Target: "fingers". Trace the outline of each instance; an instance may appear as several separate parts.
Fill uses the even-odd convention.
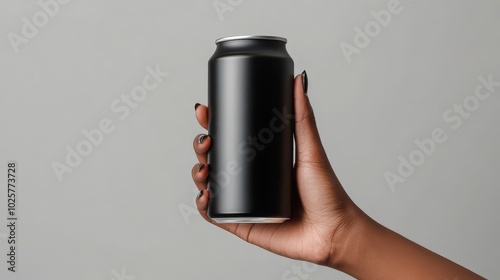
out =
[[[195,184],[200,191],[202,190],[206,190],[207,188],[207,178],[209,173],[208,170],[208,166],[202,163],[198,163],[193,166],[192,171],[192,177]]]
[[[295,136],[297,148],[297,159],[304,161],[315,161],[325,156],[325,154],[317,128],[313,110],[308,97],[304,91],[304,84],[307,84],[307,75],[304,70],[302,75],[295,76],[294,85],[294,97],[295,119]]]
[[[208,217],[207,213],[209,197],[209,192],[205,189],[206,190],[201,190],[199,194],[197,195],[196,200],[196,205],[199,211],[203,218],[210,220]]]
[[[234,225],[230,224],[220,224],[216,222],[208,217],[208,204],[210,197],[210,193],[207,189],[200,191],[196,198],[196,205],[199,212],[202,217],[207,221],[223,229],[228,230],[233,226],[234,228]]]
[[[200,191],[201,190],[206,189],[207,179],[209,173],[208,169],[207,158],[207,153],[209,149],[211,144],[211,140],[209,136],[205,134],[201,134],[196,136],[193,142],[193,147],[198,160],[198,163],[193,166],[192,171],[192,176],[193,180]]]
[[[192,174],[193,180],[195,184],[200,191],[196,197],[196,205],[199,212],[202,217],[207,221],[221,228],[229,231],[234,233],[235,224],[219,224],[214,221],[208,217],[208,204],[210,197],[210,192],[207,188],[208,177],[209,173],[208,167],[206,164],[202,164],[198,163],[199,164],[194,165],[192,169]]]
[[[195,106],[195,115],[198,122],[203,128],[208,129],[208,119],[209,121],[208,114],[208,107],[204,105],[197,103]]]
[[[204,134],[200,134],[193,140],[193,147],[197,156],[199,163],[194,166],[192,170],[192,176],[196,186],[200,191],[196,198],[196,205],[201,216],[207,221],[223,229],[230,231],[236,227],[236,224],[219,224],[208,217],[208,202],[210,198],[210,193],[207,189],[207,181],[209,173],[207,161],[207,154],[211,144],[211,140],[210,136]],[[208,130],[208,122],[209,120],[208,107],[197,103],[195,106],[195,115],[198,122],[202,127]]]
[[[198,134],[193,141],[193,147],[197,158],[199,163],[207,164],[207,155],[209,148],[210,150],[211,142],[211,137],[205,134]]]
[[[192,177],[195,184],[200,191],[196,198],[196,205],[198,210],[203,218],[211,223],[213,221],[208,217],[207,212],[209,196],[209,192],[207,189],[207,179],[209,174],[207,165],[202,163],[198,163],[193,166],[192,171]]]
[[[193,147],[199,163],[195,164],[192,169],[192,177],[195,184],[200,191],[196,198],[196,205],[202,217],[209,222],[214,223],[208,216],[207,212],[209,196],[209,192],[207,189],[207,180],[209,173],[207,161],[207,154],[211,144],[211,140],[209,136],[205,134],[198,134],[193,141]],[[208,129],[208,108],[207,106],[196,103],[195,108],[195,115],[198,122],[203,128]]]
[[[209,136],[205,134],[200,134],[195,137],[193,142],[193,146],[199,163],[207,164],[207,153],[209,149],[211,144],[211,140]],[[196,118],[199,123],[203,128],[208,129],[208,107],[207,107],[198,103],[195,106],[195,112]]]
[[[210,191],[209,191],[205,189],[205,190],[200,191],[196,198],[196,205],[199,212],[202,217],[208,222],[216,226],[232,233],[235,234],[239,224],[230,224],[218,223],[208,217],[208,202],[210,198]]]

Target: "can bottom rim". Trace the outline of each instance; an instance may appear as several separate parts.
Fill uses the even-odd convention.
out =
[[[289,220],[289,218],[279,218],[259,217],[243,217],[239,218],[235,217],[231,217],[227,218],[211,218],[218,223],[282,223],[287,220]]]

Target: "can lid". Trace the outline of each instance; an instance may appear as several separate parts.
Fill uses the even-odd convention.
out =
[[[216,44],[226,41],[237,40],[249,39],[266,40],[270,40],[281,41],[285,43],[287,43],[287,39],[282,37],[275,36],[257,35],[244,35],[240,36],[237,36],[223,37],[216,40],[215,43]]]

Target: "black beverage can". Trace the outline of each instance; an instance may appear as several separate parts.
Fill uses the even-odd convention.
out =
[[[208,132],[213,142],[208,154],[208,162],[210,173],[208,180],[208,188],[210,192],[210,198],[207,215],[218,223],[281,223],[291,217],[291,191],[293,176],[293,134],[294,126],[293,93],[294,63],[286,49],[286,38],[272,36],[237,36],[216,39],[216,49],[208,64],[208,96],[209,118]]]

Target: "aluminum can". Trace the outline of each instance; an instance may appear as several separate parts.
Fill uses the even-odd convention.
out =
[[[293,180],[293,136],[294,124],[293,93],[294,63],[287,51],[285,38],[273,36],[235,36],[216,39],[216,49],[208,64],[208,105],[209,116],[208,133],[213,141],[208,154],[208,164],[210,172],[208,183],[210,197],[207,216],[219,223],[281,223],[291,217],[291,195]]]

